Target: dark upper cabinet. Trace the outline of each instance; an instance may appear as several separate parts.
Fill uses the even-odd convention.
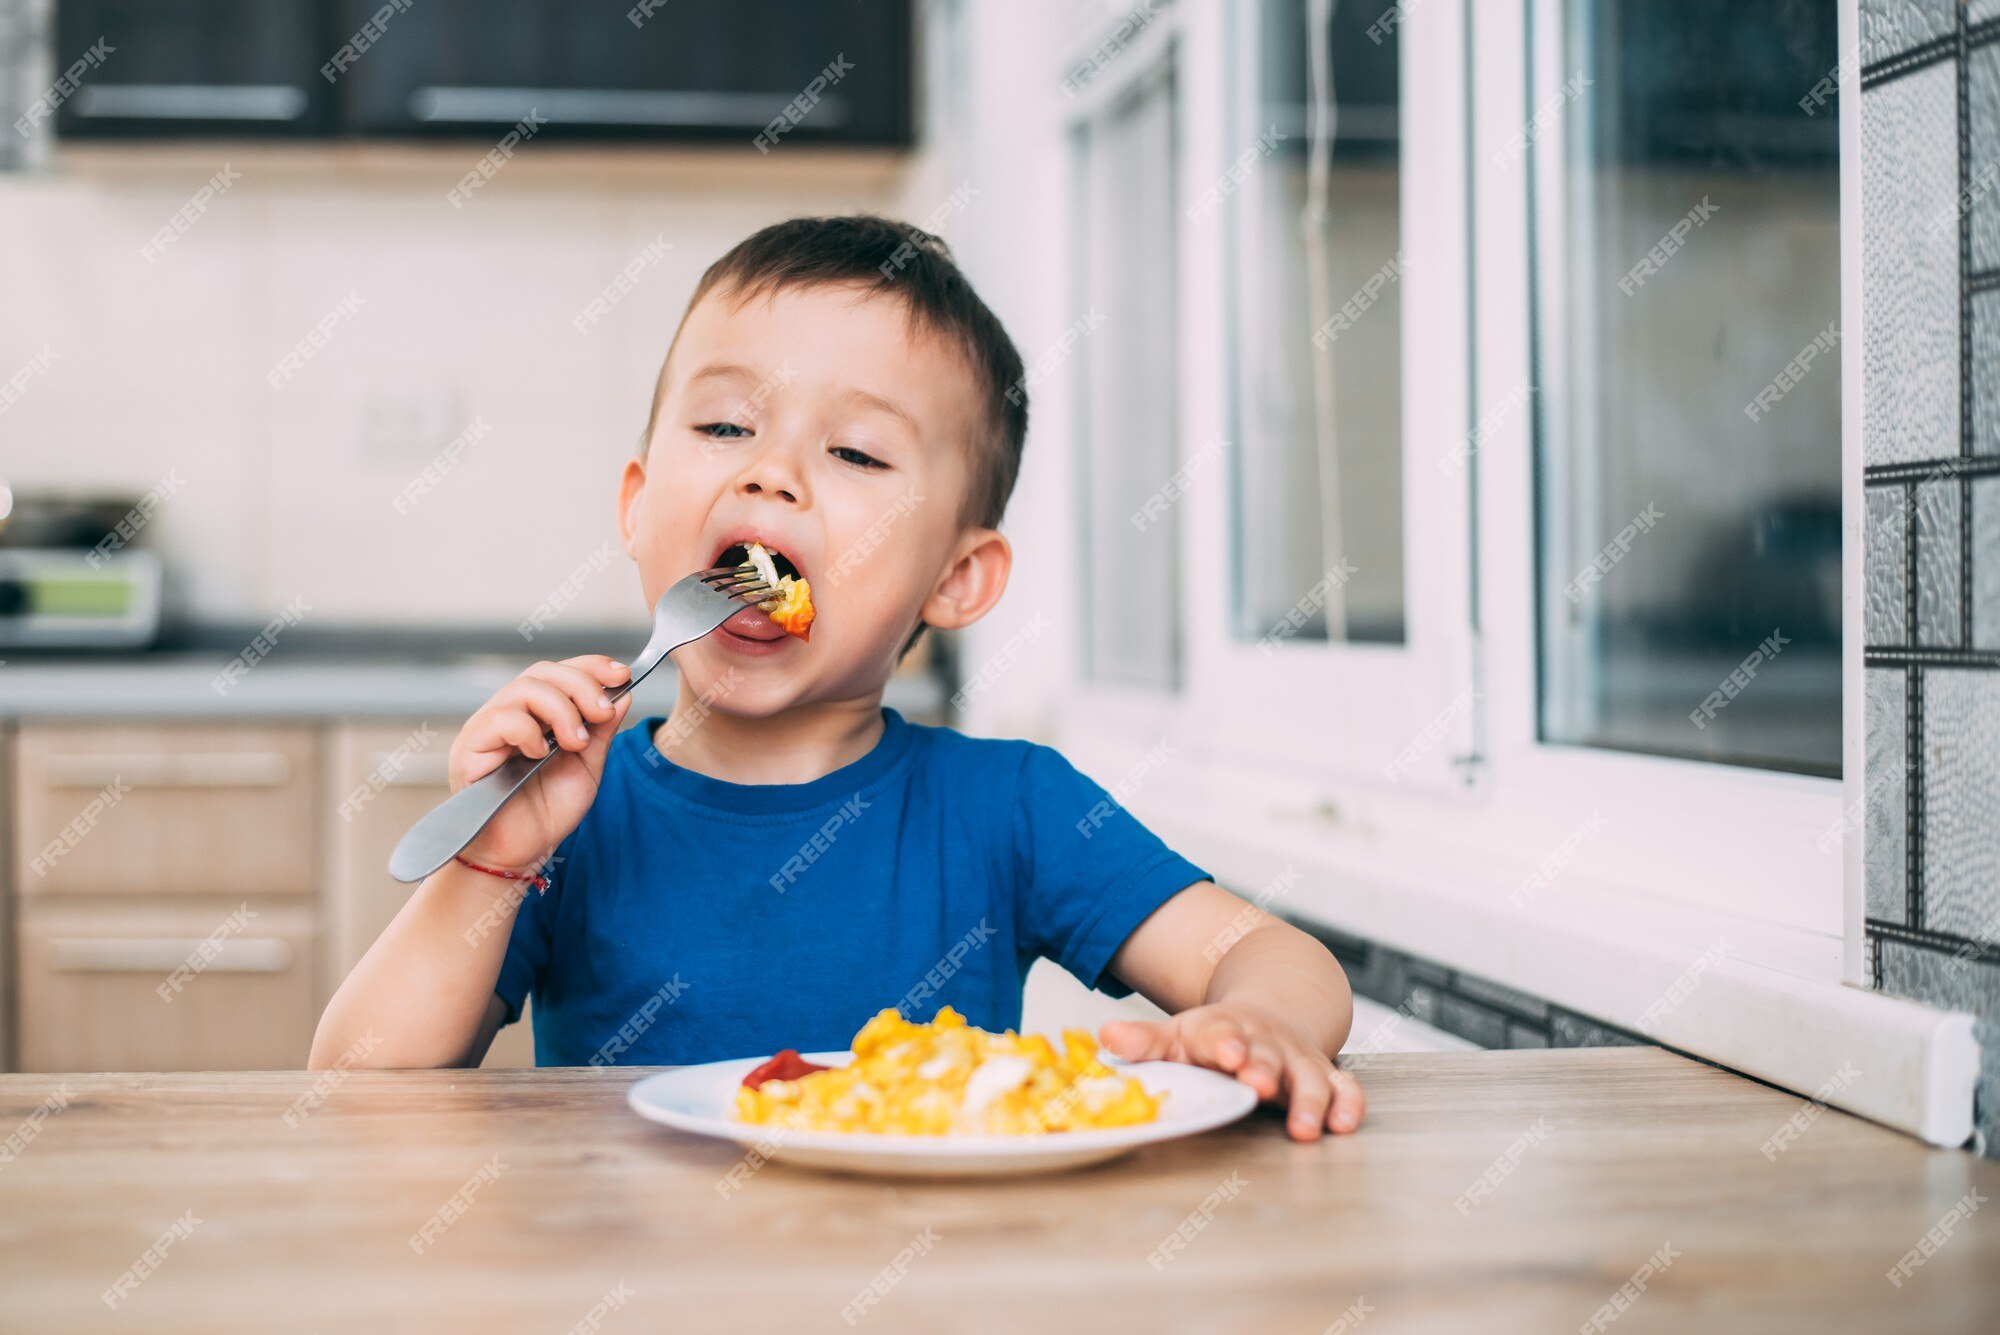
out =
[[[351,67],[347,106],[352,128],[370,134],[455,135],[500,133],[534,114],[537,136],[675,138],[749,142],[800,100],[774,141],[903,145],[911,142],[910,17],[908,0],[668,0],[647,10],[629,0],[422,0],[390,23],[393,30]],[[346,0],[349,13],[367,14],[368,0]]]
[[[809,143],[904,146],[913,142],[912,0],[304,0],[61,0],[60,49],[81,52],[102,36],[113,50],[58,114],[58,134],[73,136],[176,135],[186,137],[257,135],[496,138],[526,119],[543,139],[685,140],[767,146]]]
[[[63,137],[292,137],[330,134],[336,125],[335,89],[318,72],[325,55],[327,10],[311,0],[64,0],[58,5],[54,67],[60,74],[102,42],[102,57],[57,111],[56,132]]]

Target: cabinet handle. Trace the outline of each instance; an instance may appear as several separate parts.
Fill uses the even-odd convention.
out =
[[[51,938],[50,945],[53,971],[79,973],[168,973],[190,962],[190,957],[211,946],[211,938],[158,937],[154,938]],[[215,943],[218,952],[202,967],[202,972],[259,973],[282,973],[291,967],[296,956],[291,943],[281,938],[233,937]]]
[[[89,755],[54,755],[45,761],[48,787],[101,789],[115,782],[135,787],[172,788],[266,788],[282,786],[292,775],[292,759],[278,750],[235,752],[145,753]]]
[[[307,109],[308,95],[303,89],[290,85],[121,84],[86,84],[79,92],[73,109],[80,118],[98,118],[261,121],[284,122],[299,119]]]
[[[717,92],[461,86],[421,86],[412,91],[407,102],[411,116],[420,121],[434,123],[515,124],[532,113],[553,122],[616,126],[672,126],[762,128],[783,111],[795,92]],[[823,128],[837,128],[850,119],[846,97],[826,94],[815,107],[813,122]]]
[[[448,755],[406,755],[402,757],[395,770],[379,781],[383,787],[441,787],[449,784]],[[396,759],[393,752],[381,751],[369,754],[369,776],[379,774]]]

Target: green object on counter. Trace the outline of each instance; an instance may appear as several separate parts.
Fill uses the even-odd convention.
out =
[[[127,580],[86,577],[44,577],[35,579],[30,586],[30,606],[34,614],[60,616],[119,616],[129,611],[132,588]]]

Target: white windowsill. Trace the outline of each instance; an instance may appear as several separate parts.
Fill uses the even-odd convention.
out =
[[[1136,992],[1120,999],[1087,987],[1055,962],[1045,958],[1035,962],[1025,983],[1021,1032],[1057,1035],[1070,1028],[1096,1034],[1105,1022],[1126,1019],[1158,1020],[1167,1013]],[[1346,1054],[1365,1054],[1477,1050],[1475,1044],[1364,997],[1355,996],[1350,1034],[1341,1051]]]
[[[1271,908],[1488,978],[1807,1096],[1849,1071],[1825,1102],[1941,1145],[1962,1145],[1970,1136],[1978,1054],[1971,1016],[1948,1013],[1839,982],[1842,941],[1764,920],[1719,914],[1565,877],[1517,911],[1507,901],[1520,876],[1417,846],[1393,835],[1365,836],[1299,817],[1280,816],[1209,785],[1171,785],[1163,778],[1128,804],[1171,845],[1246,897],[1293,867],[1303,878]]]

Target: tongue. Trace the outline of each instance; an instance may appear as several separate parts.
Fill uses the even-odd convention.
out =
[[[767,641],[784,637],[786,632],[769,618],[763,611],[754,607],[749,607],[731,616],[723,624],[728,630],[745,638]]]

